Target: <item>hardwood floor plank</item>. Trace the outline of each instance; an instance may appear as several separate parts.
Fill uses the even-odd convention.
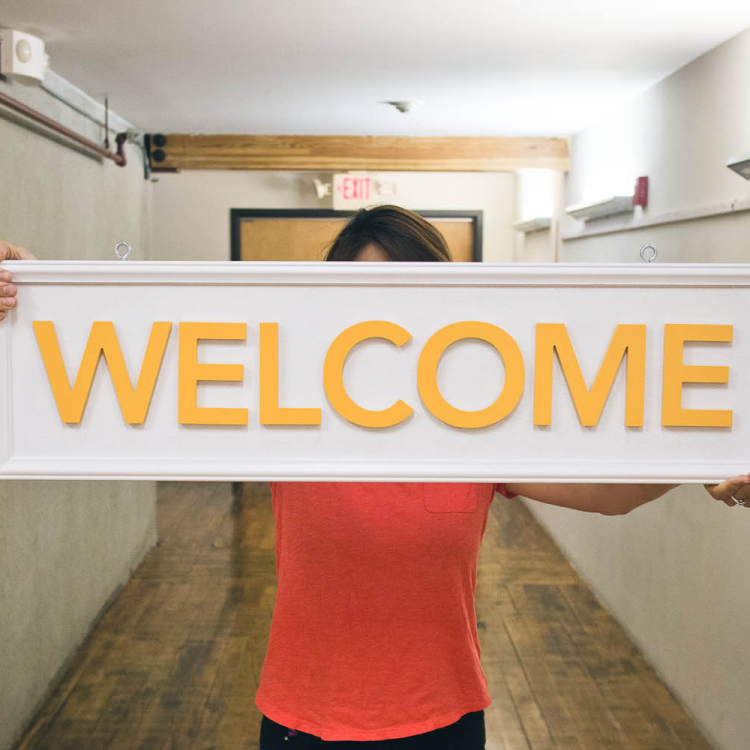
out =
[[[161,483],[158,502],[159,544],[147,557],[96,626],[16,750],[257,750],[261,716],[254,704],[276,597],[275,537],[270,495],[265,485],[249,482],[238,495],[229,484]],[[710,750],[710,745],[617,623],[580,579],[544,530],[522,504],[499,497],[492,504],[477,570],[477,624],[492,705],[486,710],[487,750]]]

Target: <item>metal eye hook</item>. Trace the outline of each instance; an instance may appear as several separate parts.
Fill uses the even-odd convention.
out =
[[[641,248],[639,253],[642,260],[647,263],[650,263],[657,259],[658,251],[656,247],[650,244],[646,244]],[[647,255],[646,250],[651,250],[651,253]]]
[[[132,247],[126,241],[121,241],[116,244],[114,250],[116,256],[122,261],[124,261],[128,259],[132,252]],[[121,254],[119,249],[122,245],[126,248],[126,252],[123,254]]]

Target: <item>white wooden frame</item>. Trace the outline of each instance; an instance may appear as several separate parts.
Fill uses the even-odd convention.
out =
[[[742,402],[733,427],[716,433],[722,454],[702,460],[690,455],[685,460],[653,455],[632,458],[628,455],[611,457],[548,459],[476,460],[467,454],[454,461],[445,456],[412,458],[394,454],[375,459],[268,459],[223,460],[214,456],[202,462],[194,457],[31,455],[17,450],[17,436],[30,427],[14,405],[21,375],[13,367],[14,337],[19,335],[19,316],[34,297],[34,288],[62,287],[72,296],[79,290],[95,287],[112,295],[135,293],[137,289],[187,287],[181,291],[188,296],[206,293],[213,288],[326,288],[331,295],[341,288],[420,289],[457,290],[471,288],[477,297],[489,288],[506,290],[508,294],[536,294],[538,300],[564,289],[580,289],[584,307],[586,290],[634,290],[660,298],[670,290],[688,290],[693,319],[673,322],[701,322],[703,308],[717,320],[717,306],[729,290],[736,290],[731,310],[718,314],[722,321],[736,324],[737,335],[731,349],[733,378],[750,371],[750,313],[750,265],[540,264],[480,264],[248,263],[78,262],[5,262],[19,288],[19,306],[0,327],[0,478],[78,479],[83,478],[130,479],[374,481],[456,481],[657,482],[674,483],[715,481],[750,468],[750,417],[744,405],[750,402],[750,378],[739,383]],[[689,446],[691,432],[682,430],[678,438]],[[100,319],[92,313],[87,320]]]

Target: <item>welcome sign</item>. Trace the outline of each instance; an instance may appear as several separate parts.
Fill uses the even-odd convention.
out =
[[[750,444],[750,266],[690,265],[255,263],[8,262],[19,290],[19,306],[0,327],[0,476],[8,478],[100,478],[269,480],[713,482],[747,470]]]

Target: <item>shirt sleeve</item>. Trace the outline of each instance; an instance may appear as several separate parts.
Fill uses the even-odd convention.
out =
[[[512,499],[518,496],[517,493],[514,493],[507,489],[506,485],[503,483],[495,483],[495,492],[500,494],[509,499]]]

